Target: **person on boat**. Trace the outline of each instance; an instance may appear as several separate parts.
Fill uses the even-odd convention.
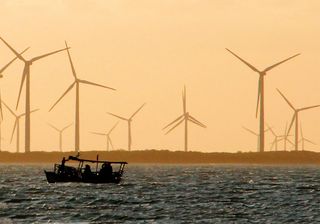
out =
[[[113,169],[110,163],[107,162],[103,164],[101,169],[99,173],[100,176],[107,177],[111,177],[112,175]]]
[[[64,173],[65,171],[65,162],[69,160],[64,159],[66,158],[64,156],[61,163],[61,164],[59,168],[59,173]]]
[[[87,179],[89,178],[89,180],[92,176],[92,173],[90,165],[86,164],[85,167],[83,174],[83,177]]]

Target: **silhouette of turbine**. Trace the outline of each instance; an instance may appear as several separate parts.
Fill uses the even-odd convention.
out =
[[[20,98],[23,86],[25,81],[26,81],[26,89],[25,116],[25,151],[26,153],[30,152],[30,137],[31,133],[30,132],[31,128],[30,113],[31,113],[30,108],[30,68],[33,63],[41,59],[57,53],[65,50],[67,49],[62,49],[55,51],[39,56],[33,58],[29,60],[27,60],[13,48],[1,37],[0,38],[7,46],[20,60],[24,62],[24,69],[22,74],[22,78],[17,102],[16,106],[16,110],[18,107]]]
[[[228,51],[237,58],[249,67],[255,72],[259,73],[258,92],[257,102],[256,109],[256,116],[257,118],[259,107],[260,104],[260,130],[259,128],[260,136],[260,140],[259,151],[262,152],[264,151],[265,138],[264,136],[265,124],[264,119],[265,121],[264,110],[264,77],[267,73],[269,71],[283,63],[301,54],[298,54],[294,55],[286,59],[272,65],[268,67],[261,71],[256,68],[243,59],[241,58],[230,50],[226,48],[227,52]]]
[[[307,107],[303,107],[303,108],[296,109],[291,103],[278,88],[277,90],[279,93],[287,103],[294,111],[294,113],[288,130],[287,134],[289,134],[293,124],[295,121],[295,151],[298,151],[298,145],[299,129],[298,124],[299,126],[299,122],[298,115],[299,117],[299,112],[310,109],[315,108],[320,106],[320,105],[311,106]]]
[[[278,138],[282,138],[286,136],[284,135],[277,135],[272,128],[268,125],[267,125],[269,130],[270,130],[272,134],[274,137],[274,139],[272,143],[271,142],[270,152],[273,148],[274,147],[275,147],[275,151],[278,151],[278,143],[280,139]]]
[[[60,101],[68,92],[72,90],[75,85],[76,87],[76,94],[75,113],[75,151],[79,153],[80,147],[80,108],[79,103],[80,105],[79,94],[80,84],[85,84],[89,85],[96,86],[108,89],[115,90],[114,88],[109,87],[95,83],[88,81],[79,79],[77,76],[71,57],[67,43],[66,41],[65,43],[66,47],[70,64],[71,66],[72,72],[74,79],[74,81],[67,89],[62,95],[53,105],[50,109],[49,111],[51,111]]]
[[[73,124],[73,123],[70,124],[61,129],[60,129],[49,123],[48,124],[48,125],[59,133],[59,151],[62,152],[62,144],[63,132]]]
[[[260,138],[260,137],[259,133],[257,133],[243,126],[242,127],[243,129],[256,136],[257,138],[257,152],[259,152]],[[263,132],[266,132],[270,129],[267,129]]]
[[[278,139],[278,142],[283,141],[284,141],[284,151],[288,150],[287,149],[287,142],[289,142],[293,147],[294,145],[294,143],[287,137],[292,135],[288,135],[287,130],[288,126],[287,122],[286,124],[283,136],[282,138]]]
[[[145,102],[142,106],[131,115],[131,117],[127,118],[125,118],[115,114],[107,112],[109,114],[122,120],[127,121],[128,127],[128,151],[131,151],[132,140],[131,123],[134,116],[144,107],[146,103]]]
[[[96,135],[105,136],[107,141],[106,144],[106,149],[107,153],[109,150],[109,146],[111,146],[112,150],[114,150],[114,146],[112,142],[112,140],[110,136],[111,133],[115,128],[118,124],[118,121],[107,133],[93,132],[91,132],[91,133]]]
[[[187,112],[186,95],[186,88],[185,86],[182,93],[183,109],[183,114],[167,125],[162,129],[164,130],[172,126],[165,134],[167,134],[169,133],[182,123],[184,122],[185,127],[184,130],[184,151],[187,152],[188,150],[188,121],[203,128],[206,128],[206,125],[205,125],[189,114],[189,112]]]
[[[20,151],[20,118],[26,115],[26,113],[19,114],[19,115],[14,112],[2,99],[1,101],[2,103],[15,118],[15,122],[13,128],[13,130],[11,136],[10,142],[11,144],[13,139],[14,133],[16,130],[16,152],[19,153]],[[31,110],[30,113],[32,113],[37,111],[40,109],[34,109],[36,110]]]
[[[315,145],[317,144],[308,139],[304,137],[302,129],[302,125],[300,122],[300,129],[301,139],[299,140],[299,144],[301,141],[302,147],[303,152],[305,148],[305,142],[311,143],[311,144]]]
[[[0,153],[2,150],[2,125],[3,117],[2,104],[0,103]],[[17,56],[10,61],[3,67],[0,70],[0,78],[4,77],[3,76],[3,72],[18,58]],[[24,53],[24,52],[28,50],[28,48],[27,48],[22,52],[21,51],[20,55]],[[0,95],[0,101],[1,103],[1,93]]]

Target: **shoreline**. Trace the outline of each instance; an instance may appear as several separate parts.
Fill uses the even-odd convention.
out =
[[[240,152],[236,153],[214,152],[189,152],[160,150],[144,150],[142,151],[112,151],[108,152],[102,151],[85,151],[80,153],[80,158],[96,160],[97,155],[99,155],[99,160],[118,161],[126,161],[130,164],[231,164],[274,165],[320,165],[320,153],[309,151],[284,151],[257,153],[259,152]],[[39,151],[27,153],[18,153],[4,152],[0,152],[0,164],[12,164],[49,163],[60,163],[63,157],[68,158],[69,155],[74,156],[77,154],[73,151],[65,152],[49,152]]]

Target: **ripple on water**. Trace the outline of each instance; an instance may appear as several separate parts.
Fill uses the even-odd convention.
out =
[[[125,175],[123,182],[117,185],[62,183],[64,184],[48,184],[43,173],[44,166],[20,166],[0,165],[0,223],[30,223],[34,222],[79,223],[122,223],[126,221],[130,223],[148,222],[172,223],[177,222],[192,223],[196,222],[203,223],[285,223],[320,222],[319,168],[310,166],[303,167],[267,166],[240,166],[232,165],[192,166],[176,165],[158,166],[130,165]]]

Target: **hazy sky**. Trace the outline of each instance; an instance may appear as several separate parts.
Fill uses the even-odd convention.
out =
[[[276,0],[261,1],[251,0],[199,0],[124,1],[120,0],[0,0],[0,35],[19,51],[31,46],[25,56],[31,57],[64,47],[64,40],[68,41],[76,70],[80,78],[100,83],[118,89],[115,92],[90,86],[81,86],[80,92],[81,134],[81,150],[105,148],[105,139],[88,133],[92,131],[107,131],[117,120],[105,112],[109,111],[124,116],[129,116],[145,101],[147,106],[133,120],[133,149],[183,149],[183,126],[165,136],[162,128],[182,113],[181,93],[183,85],[187,86],[188,112],[208,126],[206,130],[190,124],[190,150],[234,152],[240,150],[247,151],[256,149],[256,138],[242,129],[242,125],[258,131],[258,121],[255,116],[258,76],[224,49],[228,47],[260,69],[297,53],[303,54],[271,71],[265,79],[266,120],[281,135],[284,131],[285,124],[291,120],[293,112],[274,89],[279,87],[297,107],[320,104],[320,56],[320,1]],[[74,121],[75,91],[70,92],[52,112],[47,111],[73,81],[67,54],[63,52],[35,63],[31,69],[31,106],[42,110],[32,115],[32,150],[49,150],[58,147],[58,134],[45,123],[50,122],[60,128]],[[16,102],[23,66],[20,60],[8,69],[0,82],[3,99],[13,107]],[[301,113],[305,137],[320,144],[320,108]],[[10,146],[10,137],[14,120],[6,110],[3,125],[4,149],[15,151],[15,139]],[[125,122],[121,122],[112,135],[115,148],[127,148],[127,127]],[[4,64],[14,56],[4,44],[0,43],[0,66]],[[69,149],[74,147],[74,126],[66,131],[64,148]],[[24,93],[18,112],[24,112]],[[273,137],[268,133],[266,146],[267,150]],[[21,143],[25,142],[22,119]],[[318,146],[310,146],[309,149],[317,150]]]

